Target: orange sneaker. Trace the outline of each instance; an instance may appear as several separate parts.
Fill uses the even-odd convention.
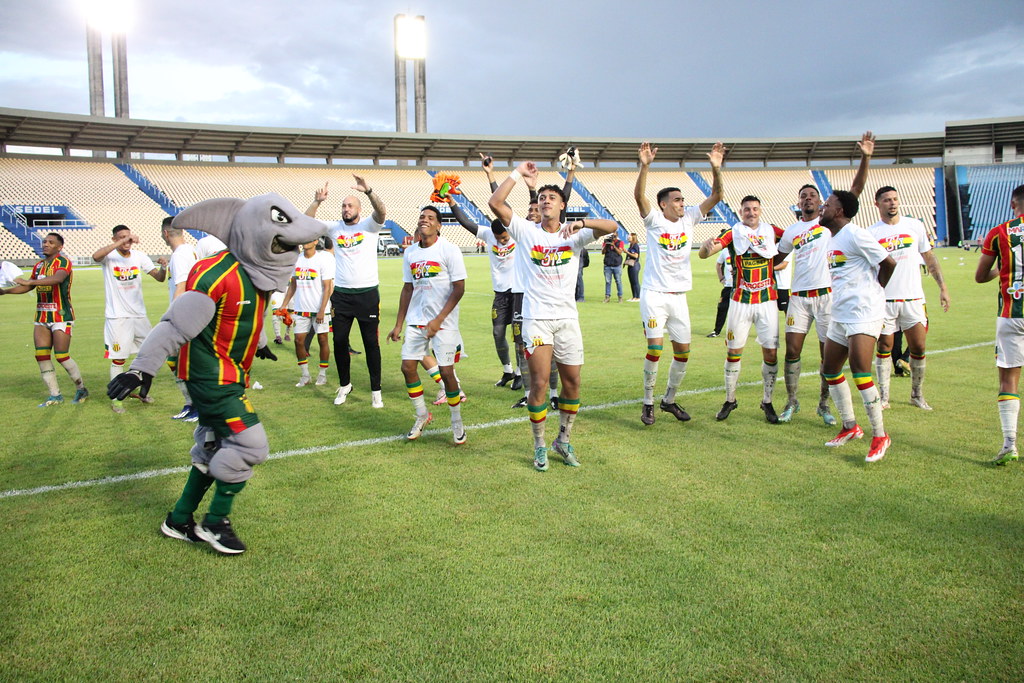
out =
[[[867,463],[875,462],[882,459],[885,455],[887,450],[892,443],[889,435],[884,435],[879,437],[873,437],[871,446],[865,460]]]

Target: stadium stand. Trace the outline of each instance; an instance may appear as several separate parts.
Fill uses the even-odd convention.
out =
[[[935,172],[933,167],[917,166],[871,165],[866,186],[862,195],[860,211],[854,222],[867,227],[879,220],[878,212],[874,205],[874,194],[879,187],[888,185],[896,188],[900,194],[901,212],[922,221],[930,235],[934,236],[936,227],[935,182]],[[855,173],[855,169],[828,169],[827,174],[833,186],[838,189],[850,189]]]
[[[991,228],[1013,218],[1010,206],[1010,196],[1013,189],[1024,182],[1024,164],[1005,164],[996,166],[968,166],[966,170],[969,203],[970,233],[973,240],[982,240]]]

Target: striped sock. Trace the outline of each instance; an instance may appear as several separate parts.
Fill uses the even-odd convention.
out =
[[[308,358],[306,359],[298,360],[297,363],[301,371],[301,377],[309,377],[308,362]]]
[[[878,390],[873,381],[870,373],[854,373],[853,377],[858,388],[867,413],[872,430],[872,435],[876,437],[884,436],[885,432],[882,414],[881,399]]]
[[[774,388],[777,378],[777,372],[778,370],[777,363],[769,363],[763,360],[762,365],[763,395],[763,403],[772,403]]]
[[[439,385],[442,381],[441,374],[438,366],[434,366],[428,373],[433,380]]]
[[[878,389],[883,404],[889,404],[889,399],[890,381],[892,369],[891,356],[891,352],[877,352],[875,363],[876,374],[878,378]]]
[[[570,399],[559,397],[558,404],[560,415],[560,420],[559,435],[555,438],[563,443],[569,443],[572,427],[580,406],[580,399]]]
[[[109,369],[109,376],[112,381],[114,379],[125,371],[125,360],[113,360]]]
[[[423,396],[423,388],[421,383],[418,379],[413,383],[406,384],[409,397],[412,401],[416,410],[417,417],[424,417],[427,413],[426,405]]]
[[[725,377],[726,397],[726,401],[735,401],[735,394],[741,367],[741,355],[728,350],[724,373]]]
[[[548,403],[545,402],[539,405],[527,405],[531,422],[531,426],[534,438],[534,448],[546,446],[545,437],[545,426]]]
[[[50,396],[55,396],[60,394],[60,390],[56,378],[54,366],[48,352],[44,359],[40,359],[37,349],[37,361],[39,366],[41,378],[48,390]]]
[[[662,352],[663,346],[659,345],[648,344],[647,351],[644,362],[643,371],[643,376],[644,396],[643,403],[646,405],[653,405],[653,401],[654,389],[656,384],[660,357]]]
[[[1004,446],[1015,447],[1017,432],[1017,425],[1020,403],[1019,394],[1000,393],[998,397],[998,404],[1001,424],[1004,441]]]
[[[454,392],[446,391],[445,392],[450,411],[453,434],[458,435],[463,432],[462,425],[460,391],[458,387]]]
[[[844,374],[840,371],[838,374],[832,375],[825,373],[823,375],[829,386],[829,393],[839,413],[842,424],[844,429],[852,428],[856,423],[854,416],[852,402],[852,395]]]
[[[689,352],[673,353],[673,360],[670,366],[669,371],[668,383],[664,399],[666,403],[674,403],[676,392],[684,379],[686,374]]]

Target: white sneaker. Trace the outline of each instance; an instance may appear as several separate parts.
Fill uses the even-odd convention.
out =
[[[298,387],[302,387],[308,385],[312,378],[308,375],[302,375],[296,385],[294,386]]]
[[[435,400],[432,405],[438,406],[442,405],[447,404],[447,398],[446,391],[443,385],[439,389]]]
[[[252,384],[251,388],[254,390],[261,390],[265,387],[259,382],[255,380]]]
[[[315,381],[315,386],[324,386],[327,382],[327,378],[326,373],[319,373]]]
[[[340,387],[337,391],[334,401],[334,405],[341,405],[345,403],[347,396],[352,390],[352,385],[351,384]]]
[[[371,407],[376,409],[380,409],[384,407],[384,404],[382,396],[382,392],[378,390],[379,391],[371,391]]]
[[[932,407],[924,400],[923,396],[916,396],[912,395],[910,398],[910,404],[919,408],[923,410],[930,411],[932,410]]]
[[[428,412],[424,417],[417,416],[413,426],[407,435],[407,440],[415,440],[420,437],[425,426],[432,421],[432,414]]]

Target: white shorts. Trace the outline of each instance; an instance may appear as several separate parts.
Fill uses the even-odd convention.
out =
[[[104,328],[105,359],[122,360],[127,359],[129,355],[135,354],[151,330],[151,326],[147,318],[128,318],[112,319],[106,318]]]
[[[881,319],[876,321],[866,322],[845,323],[834,321],[830,322],[828,330],[827,338],[845,347],[849,347],[848,337],[858,334],[862,334],[870,336],[877,339],[881,331],[882,323]]]
[[[667,329],[671,341],[682,344],[689,344],[691,340],[691,330],[686,293],[673,293],[654,291],[642,287],[640,295],[640,312],[646,338],[650,339],[663,338]]]
[[[807,334],[813,321],[819,341],[823,343],[827,336],[831,312],[831,294],[828,293],[812,297],[798,296],[790,296],[786,319],[785,333]]]
[[[295,315],[293,319],[294,324],[293,329],[294,334],[307,334],[312,328],[316,334],[328,333],[330,330],[330,318],[325,312],[324,322],[319,324],[315,323],[315,314],[311,316],[307,316],[299,314]]]
[[[726,339],[727,347],[731,349],[743,348],[746,344],[750,328],[754,324],[757,334],[757,341],[762,348],[775,349],[779,346],[779,323],[778,308],[776,300],[754,304],[741,303],[731,299],[729,306],[726,328],[727,332]]]
[[[565,365],[580,366],[584,364],[583,341],[578,319],[568,318],[550,320],[524,319],[522,333],[525,345],[525,352],[528,357],[537,347],[549,345],[553,347],[553,357],[556,362]]]
[[[998,317],[996,323],[996,365],[1000,368],[1014,368],[1024,366],[1024,319]]]
[[[62,321],[60,322],[34,322],[34,325],[44,327],[48,329],[52,332],[62,332],[70,336],[72,335],[72,330],[74,321]]]
[[[893,301],[887,301],[885,305],[885,314],[881,331],[881,335],[891,335],[897,332],[909,329],[918,324],[927,324],[927,318],[924,299],[914,299],[916,300]]]
[[[461,343],[461,337],[458,330],[441,329],[431,338],[426,337],[426,326],[407,325],[405,329],[405,338],[401,352],[402,360],[411,360],[420,361],[432,351],[439,365],[445,367],[453,366],[456,361],[456,355]]]

